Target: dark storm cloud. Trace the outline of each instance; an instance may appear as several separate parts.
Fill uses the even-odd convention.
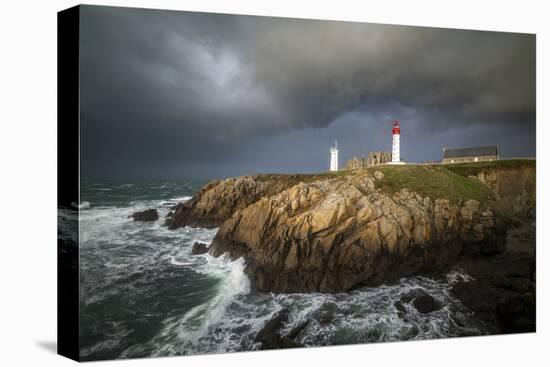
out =
[[[378,146],[376,141],[387,133],[387,120],[398,119],[420,138],[437,136],[441,144],[427,148],[421,143],[409,151],[409,160],[429,159],[443,145],[463,144],[491,132],[479,144],[498,144],[520,131],[527,134],[527,141],[508,145],[511,154],[534,154],[535,106],[535,39],[534,35],[421,28],[367,24],[98,7],[84,6],[81,20],[81,117],[84,172],[92,176],[157,176],[192,175],[211,176],[247,173],[270,166],[276,171],[301,169],[294,163],[277,163],[282,150],[298,154],[295,136],[302,136],[300,148],[306,152],[325,150],[332,136],[350,137],[358,118],[367,128],[369,146],[347,145],[348,151],[368,152]],[[309,162],[299,160],[303,170],[319,166],[319,158],[312,156]],[[270,144],[277,146],[268,155]]]

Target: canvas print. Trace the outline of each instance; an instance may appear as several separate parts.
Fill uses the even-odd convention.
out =
[[[79,6],[59,13],[59,274],[59,353],[80,361],[203,354],[535,332],[536,164],[535,35],[515,33],[99,6]]]

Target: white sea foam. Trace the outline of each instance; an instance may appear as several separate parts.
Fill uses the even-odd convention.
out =
[[[181,196],[183,197],[178,197],[169,199],[170,201],[177,202],[184,202],[189,200],[193,197],[189,196]]]
[[[202,273],[219,278],[221,282],[218,286],[217,294],[207,302],[191,309],[180,318],[172,318],[165,321],[165,326],[153,342],[156,350],[153,355],[164,355],[183,352],[192,353],[202,350],[218,351],[225,350],[223,345],[216,342],[213,345],[214,339],[208,336],[223,325],[226,320],[237,322],[233,317],[227,317],[228,307],[240,296],[247,295],[250,291],[250,282],[244,273],[244,259],[232,261],[226,256],[215,258],[209,255],[201,257],[205,261],[195,269]],[[165,341],[177,337],[181,349],[174,349],[174,344]]]
[[[71,206],[78,209],[86,209],[90,208],[90,202],[86,201],[84,201],[79,204],[75,203],[76,202],[71,203]]]
[[[469,282],[475,280],[472,276],[468,275],[463,269],[459,268],[455,268],[450,272],[446,275],[447,280],[451,285],[456,283],[459,282]]]

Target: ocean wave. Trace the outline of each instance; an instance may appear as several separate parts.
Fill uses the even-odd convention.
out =
[[[154,356],[187,353],[194,353],[198,351],[226,349],[221,344],[210,337],[214,329],[218,330],[226,320],[234,320],[227,317],[228,307],[239,297],[244,296],[250,293],[250,281],[244,273],[244,259],[240,259],[233,261],[226,256],[217,258],[207,255],[203,257],[206,261],[195,269],[200,272],[218,278],[222,281],[218,286],[217,294],[209,301],[192,308],[180,318],[173,318],[166,320],[164,328],[152,342],[154,346]],[[177,343],[173,344],[176,339]]]
[[[282,309],[289,310],[289,318],[282,330],[283,334],[307,321],[308,325],[300,334],[298,341],[305,346],[314,346],[394,341],[416,339],[428,339],[466,335],[480,335],[484,333],[483,326],[471,318],[468,310],[450,294],[451,282],[421,277],[403,279],[396,284],[361,289],[351,292],[332,294],[317,293],[311,294],[249,294],[250,284],[245,278],[242,263],[236,262],[232,271],[221,287],[218,296],[210,303],[196,307],[179,320],[170,320],[162,334],[163,345],[159,345],[154,355],[185,354],[250,350],[260,348],[254,337],[268,321]],[[442,305],[441,309],[425,314],[419,312],[412,304],[405,303],[400,310],[397,306],[403,296],[419,290],[431,295]],[[468,280],[468,276],[456,270],[448,275],[455,282]],[[219,264],[210,264],[202,269],[210,269],[215,275],[222,274]],[[177,337],[179,348],[167,342],[171,336]]]
[[[169,199],[169,201],[178,202],[184,202],[189,200],[193,197],[191,196],[183,196],[181,197],[177,197]]]

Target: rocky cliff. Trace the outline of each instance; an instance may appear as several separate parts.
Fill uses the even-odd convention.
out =
[[[536,160],[503,160],[496,162],[487,162],[475,164],[469,164],[449,165],[447,168],[459,174],[477,179],[491,189],[495,197],[497,206],[500,212],[505,216],[515,218],[527,215],[534,215],[536,204]]]
[[[475,255],[496,253],[502,250],[506,233],[501,212],[511,207],[517,213],[523,213],[534,205],[534,164],[520,173],[524,178],[514,177],[513,168],[486,167],[473,171],[466,166],[389,166],[315,175],[257,175],[217,181],[208,184],[189,202],[178,205],[166,222],[172,228],[188,225],[220,228],[210,248],[210,253],[217,257],[227,252],[232,258],[245,257],[246,271],[254,286],[261,291],[288,292],[331,292],[351,289],[359,286],[375,284],[404,276],[433,271],[452,263],[464,252]]]
[[[392,188],[384,187],[384,172],[366,170],[345,176],[296,185],[275,195],[263,198],[232,215],[221,227],[213,242],[211,252],[215,257],[228,252],[233,259],[244,256],[247,263],[247,272],[257,290],[280,292],[328,292],[346,290],[363,285],[373,284],[430,269],[434,269],[455,259],[465,249],[477,253],[493,253],[500,250],[504,241],[498,226],[499,219],[492,207],[493,201],[488,198],[482,202],[469,197],[456,201],[442,197],[434,197],[403,188],[395,192],[387,192]],[[423,170],[427,176],[439,176],[439,172],[430,168],[416,167],[411,170]]]
[[[246,176],[213,181],[204,186],[191,200],[178,204],[166,219],[165,223],[169,228],[174,229],[186,226],[210,228],[218,227],[235,212],[245,208],[263,197],[268,197],[278,193],[301,182],[308,182],[320,179],[324,175],[264,175]]]

